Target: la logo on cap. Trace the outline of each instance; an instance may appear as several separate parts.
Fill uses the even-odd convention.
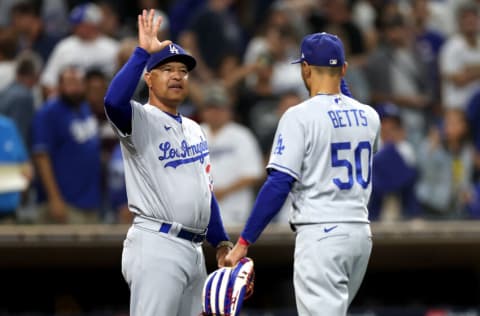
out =
[[[179,52],[177,48],[172,44],[170,44],[169,47],[170,53],[174,54],[178,54]]]

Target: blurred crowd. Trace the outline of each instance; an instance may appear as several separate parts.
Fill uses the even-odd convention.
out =
[[[304,34],[324,31],[338,35],[344,42],[348,63],[346,80],[355,98],[374,107],[382,119],[379,151],[374,157],[372,198],[369,205],[371,221],[422,219],[436,220],[480,218],[480,123],[480,12],[480,0],[176,0],[99,1],[63,0],[1,0],[0,8],[0,183],[0,223],[127,223],[132,219],[127,204],[121,149],[103,111],[103,99],[110,80],[128,59],[137,45],[136,18],[143,8],[155,8],[157,17],[163,18],[158,38],[176,41],[197,58],[197,67],[190,75],[190,96],[180,109],[181,113],[202,123],[208,140],[216,193],[226,225],[242,225],[248,216],[261,180],[266,176],[264,169],[277,123],[282,113],[308,97],[298,66],[290,63],[299,56],[299,44]],[[135,100],[145,103],[148,93],[142,81],[136,89]],[[286,224],[287,206],[276,219]],[[13,181],[11,174],[20,174],[23,181]]]

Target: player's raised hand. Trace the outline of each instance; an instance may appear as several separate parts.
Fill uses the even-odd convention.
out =
[[[147,52],[152,53],[158,52],[173,42],[169,40],[161,41],[158,38],[158,31],[160,26],[162,22],[162,18],[159,16],[155,21],[154,18],[155,12],[152,8],[148,13],[144,8],[141,15],[138,15],[138,34],[139,46],[147,51]]]

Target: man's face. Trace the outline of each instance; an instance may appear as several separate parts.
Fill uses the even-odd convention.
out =
[[[470,11],[466,11],[462,13],[461,14],[459,20],[459,26],[462,33],[469,35],[474,35],[478,33],[479,27],[479,20],[478,15],[476,12]]]
[[[104,103],[103,99],[106,93],[108,86],[107,82],[104,78],[100,77],[93,77],[86,81],[86,98],[91,106],[93,111],[97,114],[104,114],[103,103]]]
[[[31,14],[27,14],[15,13],[12,17],[12,24],[15,29],[16,30],[20,33],[28,33],[32,26],[36,21],[36,17],[35,16]]]
[[[231,121],[232,115],[231,111],[228,105],[220,106],[213,106],[207,105],[202,109],[201,114],[202,121],[209,125],[213,129],[218,129],[226,124]]]
[[[180,62],[168,62],[153,69],[148,73],[145,74],[145,79],[153,97],[168,106],[175,106],[181,103],[188,96],[188,70],[186,65]]]
[[[85,87],[82,72],[75,68],[71,68],[64,71],[61,76],[59,82],[59,91],[62,98],[72,105],[78,105],[84,100],[85,94]]]
[[[387,117],[382,119],[381,126],[381,138],[384,143],[396,143],[404,139],[404,132],[400,122],[398,118]]]

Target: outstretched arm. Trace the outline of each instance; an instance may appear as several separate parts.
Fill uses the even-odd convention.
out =
[[[242,232],[238,241],[233,249],[225,258],[225,265],[232,266],[236,264],[239,260],[247,255],[248,246],[256,241],[262,232],[275,215],[280,211],[291,189],[295,179],[287,174],[277,170],[271,170],[269,176],[259,192],[252,211]]]
[[[154,22],[154,9],[147,14],[147,10],[143,10],[142,15],[138,15],[138,31],[139,47],[137,47],[128,61],[114,77],[108,89],[104,99],[105,109],[109,118],[123,133],[128,134],[131,132],[131,126],[132,110],[130,102],[146,64],[151,54],[160,50],[172,43],[168,40],[161,42],[157,39],[158,30],[162,21],[160,17]]]
[[[229,237],[225,230],[220,213],[219,206],[214,194],[212,192],[211,205],[211,211],[210,220],[208,226],[206,240],[213,246],[217,248],[216,258],[219,267],[223,267],[224,263],[225,257],[229,251],[233,248],[233,243],[229,242]]]

